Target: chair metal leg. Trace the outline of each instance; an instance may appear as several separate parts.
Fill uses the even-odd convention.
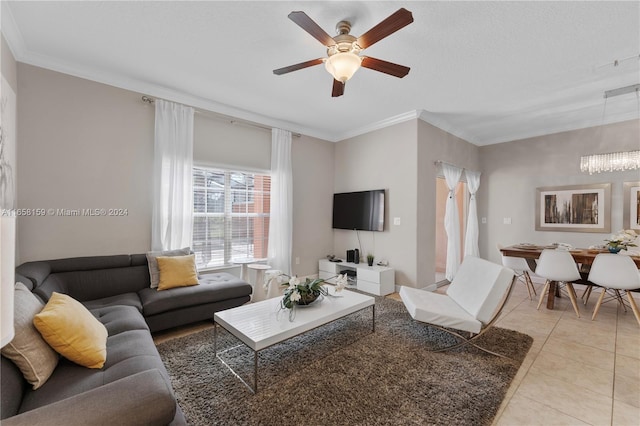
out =
[[[568,291],[567,291],[577,317],[580,318],[577,301],[576,293],[572,283],[571,282],[567,282],[566,284]]]
[[[517,276],[519,281],[522,281],[522,284],[524,284],[526,288],[527,286],[527,291],[529,294],[529,300],[533,300],[531,297],[531,289],[529,286],[529,281],[527,281],[527,278],[525,274],[528,272],[526,271],[522,271],[522,272],[520,275],[516,274]]]
[[[606,293],[606,289],[602,287],[602,291],[594,308],[592,319],[593,320],[595,319],[597,315],[603,300]]]
[[[548,290],[549,290],[550,282],[549,280],[546,280],[545,284],[541,293],[538,305],[537,304],[537,309],[538,311],[543,301]]]
[[[437,325],[431,324],[427,324],[427,325],[438,329],[456,337],[462,340],[459,343],[449,346],[437,349],[430,349],[431,352],[441,352],[450,350],[455,349],[468,344],[484,352],[503,358],[509,359],[509,357],[487,349],[480,346],[473,342],[491,328],[488,326],[482,329],[480,333],[476,334],[470,333],[470,337],[466,337],[452,330],[441,327]]]
[[[640,325],[640,311],[630,291],[628,289],[626,292],[633,312],[639,325]]]
[[[530,279],[530,274],[529,276],[528,271],[524,271],[524,274],[528,284],[530,287],[535,297],[537,294],[531,278]],[[531,297],[530,295],[530,298],[532,301]]]
[[[627,312],[626,306],[622,297],[619,290],[617,289],[615,289],[615,296],[618,302],[622,307],[625,313]]]
[[[586,306],[590,297],[593,287],[593,285],[588,285],[586,289],[584,291],[582,297],[585,306]]]

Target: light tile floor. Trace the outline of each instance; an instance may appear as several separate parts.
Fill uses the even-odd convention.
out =
[[[555,310],[546,310],[546,299],[540,309],[536,311],[537,299],[530,302],[525,285],[519,282],[514,289],[512,296],[496,325],[528,334],[534,338],[533,345],[512,384],[494,421],[494,425],[640,425],[640,327],[630,309],[626,313],[613,301],[604,304],[595,320],[591,321],[592,312],[600,290],[594,290],[586,307],[579,299],[580,319],[576,316],[567,296],[555,299]],[[580,298],[584,287],[577,285],[576,290]],[[542,283],[535,286],[538,292],[542,290]],[[640,302],[640,294],[634,298]]]

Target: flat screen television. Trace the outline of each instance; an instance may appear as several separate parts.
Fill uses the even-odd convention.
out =
[[[339,229],[359,230],[372,231],[384,231],[384,219],[385,189],[376,190],[342,193],[338,193],[334,194],[333,205],[333,229]]]

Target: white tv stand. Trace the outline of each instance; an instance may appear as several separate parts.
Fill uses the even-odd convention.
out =
[[[392,268],[374,265],[369,267],[366,263],[361,263],[357,264],[349,262],[332,262],[326,259],[321,259],[319,262],[319,278],[325,279],[332,284],[336,281],[331,279],[345,270],[356,271],[356,288],[361,291],[381,296],[393,293],[395,290],[395,272]]]

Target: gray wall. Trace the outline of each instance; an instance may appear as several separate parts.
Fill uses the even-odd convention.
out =
[[[417,130],[416,119],[338,142],[335,149],[335,192],[346,192],[379,189],[386,189],[385,212],[385,230],[381,232],[359,231],[363,253],[372,252],[377,260],[387,260],[396,273],[395,277],[397,285],[414,285],[416,278],[417,190]],[[334,230],[334,254],[339,257],[346,258],[346,250],[359,247],[356,231]],[[393,217],[399,217],[402,225],[393,225]]]
[[[418,207],[417,264],[417,287],[422,288],[434,283],[435,271],[435,243],[436,211],[434,203],[436,195],[436,181],[440,168],[436,166],[435,161],[442,161],[474,171],[480,171],[479,148],[432,125],[418,119],[418,186],[417,191]],[[485,178],[481,175],[481,181]]]
[[[65,217],[61,216],[21,217],[18,222],[19,262],[66,257],[145,252],[149,250],[152,207],[152,179],[154,107],[141,102],[141,94],[20,63],[17,72],[18,88],[18,204],[21,208],[70,209],[95,208],[127,208],[129,215],[122,217]],[[300,257],[300,264],[292,266],[295,274],[304,275],[317,273],[317,260],[332,250],[332,240],[329,208],[333,186],[333,143],[303,136],[293,139],[294,205],[294,257]],[[196,163],[244,169],[265,171],[270,169],[271,136],[270,131],[222,120],[206,113],[196,113],[194,128],[194,159]]]
[[[497,242],[504,245],[523,242],[542,243],[565,242],[580,248],[602,243],[609,233],[591,233],[535,231],[535,193],[537,187],[603,183],[612,183],[612,211],[611,232],[616,232],[622,228],[622,182],[640,180],[640,172],[636,171],[605,173],[591,175],[579,171],[580,155],[640,149],[640,121],[633,120],[620,123],[560,133],[505,143],[481,147],[480,156],[483,175],[479,192],[479,217],[487,217],[487,225],[480,224],[481,256],[499,263],[500,259],[496,246]],[[511,218],[511,225],[503,224],[503,218]]]
[[[43,217],[20,217],[18,221],[19,262],[64,257],[143,252],[149,250],[151,219],[151,185],[153,150],[154,108],[141,102],[139,94],[25,64],[18,63],[18,205],[22,208],[69,209],[128,208],[128,215],[119,217],[81,217],[48,215]]]
[[[422,288],[434,283],[435,246],[435,192],[438,169],[433,162],[440,160],[474,170],[480,170],[478,147],[420,120],[416,119],[392,126],[340,142],[336,145],[335,166],[335,190],[339,192],[385,188],[387,192],[384,232],[360,232],[364,252],[372,251],[377,259],[386,259],[396,271],[396,284]],[[345,249],[359,247],[355,231],[334,230],[334,253],[341,257],[346,256]],[[392,220],[400,217],[401,225],[394,225]]]

